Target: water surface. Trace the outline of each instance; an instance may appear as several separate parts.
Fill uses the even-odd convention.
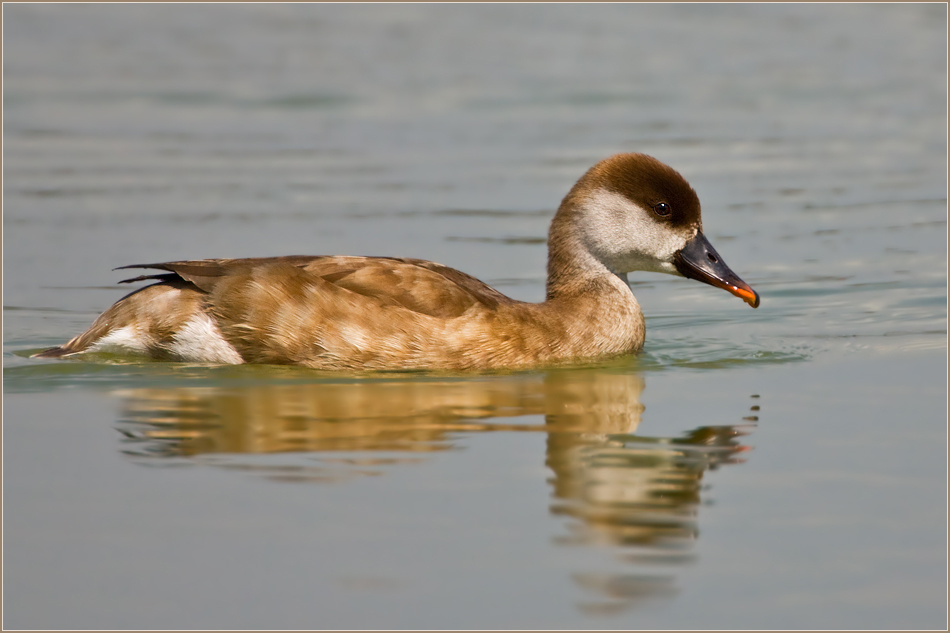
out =
[[[4,624],[5,628],[937,628],[946,627],[946,9],[944,5],[6,5],[4,12]],[[629,276],[647,318],[647,344],[642,355],[578,368],[475,374],[395,373],[340,375],[277,367],[221,367],[94,358],[52,362],[27,358],[30,352],[70,339],[125,292],[114,267],[147,261],[288,254],[357,254],[420,257],[459,268],[524,301],[543,299],[546,227],[562,196],[591,164],[619,150],[648,152],[682,172],[701,196],[706,234],[731,267],[763,295],[758,311],[721,291],[684,279],[644,273]]]

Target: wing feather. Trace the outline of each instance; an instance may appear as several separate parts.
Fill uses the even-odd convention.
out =
[[[289,264],[340,288],[390,304],[395,303],[415,312],[442,318],[457,317],[476,305],[494,309],[500,304],[516,302],[475,278],[460,271],[427,260],[380,257],[340,256],[284,256],[267,258],[193,260],[124,266],[117,269],[143,268],[168,271],[210,295],[224,278],[247,273],[258,267],[280,264]],[[167,274],[143,275],[123,282],[141,281],[151,279],[168,281],[174,278]]]

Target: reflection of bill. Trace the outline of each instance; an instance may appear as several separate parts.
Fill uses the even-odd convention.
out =
[[[601,369],[585,369],[464,379],[424,378],[295,384],[260,384],[230,388],[133,389],[125,392],[124,417],[118,426],[125,436],[125,453],[136,459],[195,458],[221,466],[250,470],[277,480],[332,482],[381,472],[400,463],[420,461],[429,452],[452,448],[461,433],[484,431],[544,432],[548,434],[546,464],[554,472],[552,513],[574,518],[560,544],[607,544],[617,549],[626,570],[620,574],[578,573],[574,581],[599,595],[602,601],[580,605],[590,613],[614,612],[674,591],[668,565],[691,561],[703,472],[737,460],[736,454],[747,449],[737,441],[750,427],[708,426],[669,438],[638,436],[643,380],[639,375]],[[291,459],[269,464],[265,454],[278,458],[307,451],[307,460]],[[626,573],[632,563],[638,571],[657,566],[659,573]]]

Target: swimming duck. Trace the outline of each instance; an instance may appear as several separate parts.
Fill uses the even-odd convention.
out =
[[[260,363],[300,365],[325,370],[445,369],[450,370],[528,367],[637,353],[645,341],[645,319],[625,277],[631,271],[650,271],[688,277],[728,291],[756,308],[760,296],[728,267],[703,234],[699,198],[679,172],[647,155],[627,152],[597,163],[578,181],[563,200],[549,227],[546,301],[537,304],[513,300],[468,274],[433,262],[409,258],[340,256],[290,256],[267,258],[198,260],[122,266],[163,271],[120,282],[157,281],[122,298],[96,319],[89,329],[63,345],[40,352],[35,357],[52,358],[93,351],[144,355],[158,359],[221,364]]]

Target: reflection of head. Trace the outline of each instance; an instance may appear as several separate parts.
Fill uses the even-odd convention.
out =
[[[670,595],[675,592],[668,565],[687,563],[692,559],[692,544],[698,536],[697,521],[702,477],[705,471],[724,463],[735,463],[736,454],[747,449],[736,441],[744,432],[732,426],[698,428],[677,438],[656,438],[619,434],[601,438],[552,433],[548,440],[547,465],[555,472],[552,513],[578,519],[569,525],[570,536],[559,539],[564,544],[603,544],[621,548],[620,559],[637,566],[638,574],[577,574],[573,577],[579,585],[598,594],[602,601],[582,603],[580,607],[591,614],[608,614],[630,608],[644,599]],[[651,568],[657,570],[652,573],[642,573]]]
[[[731,426],[721,427],[703,427],[676,438],[654,438],[631,435],[615,435],[604,439],[550,434],[548,442],[548,466],[555,472],[554,495],[559,501],[551,508],[553,512],[584,520],[575,537],[595,541],[605,541],[619,545],[643,545],[677,550],[696,536],[695,520],[702,477],[705,471],[722,463],[735,462],[734,455],[746,449],[735,440],[742,432]]]

